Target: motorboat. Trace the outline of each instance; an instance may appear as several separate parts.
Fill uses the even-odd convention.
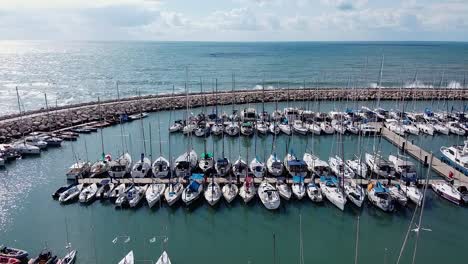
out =
[[[294,132],[300,135],[307,135],[308,131],[308,129],[302,121],[302,120],[297,119],[293,121],[293,123],[292,128]]]
[[[119,197],[124,196],[126,189],[127,191],[127,186],[125,183],[121,183],[111,190],[109,194],[109,191],[107,197],[113,201],[114,201],[119,198]],[[105,195],[104,196],[105,198]]]
[[[442,197],[447,200],[455,204],[459,205],[461,202],[462,196],[461,198],[461,193],[452,185],[446,182],[437,182],[435,183],[431,183],[431,187],[434,191],[434,192]]]
[[[215,164],[214,160],[213,153],[205,152],[200,155],[199,163],[198,161],[198,167],[205,173],[213,169]]]
[[[308,183],[307,186],[307,194],[312,201],[313,202],[322,202],[323,200],[322,193],[320,187],[312,181],[313,182]]]
[[[75,183],[68,185],[59,187],[52,195],[52,198],[56,200],[60,197],[61,194],[72,187],[76,185]]]
[[[447,163],[458,170],[462,172],[463,174],[468,175],[468,140],[465,140],[463,146],[458,146],[456,145],[448,147],[441,147],[440,150],[443,156],[442,156],[441,160],[446,163]]]
[[[12,146],[19,154],[24,155],[39,155],[41,151],[39,147],[31,145],[25,142],[18,142],[12,145]]]
[[[79,161],[70,166],[70,167],[66,174],[67,179],[71,180],[75,180],[79,178],[83,178],[89,175],[91,168],[91,164],[88,162]]]
[[[308,172],[307,165],[304,160],[299,159],[293,154],[289,153],[285,156],[284,163],[285,167],[288,172],[291,176],[295,176],[306,177]]]
[[[211,133],[216,136],[218,136],[223,134],[224,130],[225,129],[223,124],[218,122],[214,123],[211,127]]]
[[[222,195],[221,189],[218,183],[213,181],[211,181],[207,186],[204,192],[204,196],[206,201],[212,206],[215,206],[219,201]]]
[[[450,133],[461,136],[464,136],[466,132],[465,131],[459,124],[459,123],[455,121],[450,121],[452,122],[447,122],[446,127],[449,129]]]
[[[146,200],[150,209],[151,208],[158,202],[161,201],[164,195],[166,187],[166,185],[162,183],[151,183],[146,190],[145,195]]]
[[[308,170],[312,173],[318,176],[327,176],[331,175],[331,170],[327,162],[320,159],[316,156],[313,154],[308,153],[304,153],[303,159],[304,161],[307,165]]]
[[[219,177],[224,177],[231,171],[231,167],[232,167],[231,163],[227,157],[223,157],[216,160],[215,167],[216,172]]]
[[[254,131],[254,127],[252,123],[253,122],[243,122],[240,127],[240,131],[242,135],[247,136],[251,136],[253,135],[255,130]]]
[[[186,152],[181,155],[176,159],[174,163],[175,165],[175,175],[178,177],[186,177],[190,176],[191,172],[197,165],[198,157],[195,151],[191,150],[190,152]]]
[[[12,258],[20,260],[25,259],[28,257],[28,252],[24,250],[14,248],[5,246],[0,246],[0,257],[3,257]]]
[[[76,259],[77,251],[75,250],[73,250],[69,252],[62,258],[58,259],[58,260],[56,264],[71,264],[75,263]]]
[[[279,110],[274,110],[271,114],[271,119],[274,121],[280,121],[283,117],[283,113]]]
[[[115,187],[114,183],[112,183],[109,179],[105,179],[100,182],[100,186],[96,194],[96,199],[108,199],[111,192]]]
[[[156,262],[155,264],[171,264],[171,262],[167,253],[165,252],[167,251],[163,251],[163,252]]]
[[[320,187],[322,191],[322,194],[333,204],[341,210],[343,211],[346,203],[346,199],[344,195],[342,190],[339,187],[338,179],[336,177],[330,176],[321,176],[320,179]]]
[[[391,155],[389,155],[389,161],[392,162],[396,173],[401,176],[402,179],[415,180],[417,177],[416,167],[414,163],[408,160],[408,157],[403,157]]]
[[[149,116],[149,114],[145,112],[141,112],[143,113],[132,114],[134,115],[129,115],[128,118],[130,120],[137,120],[145,118]]]
[[[250,169],[254,176],[254,177],[258,178],[262,178],[264,176],[265,172],[265,164],[259,161],[258,158],[255,157],[250,163]]]
[[[275,177],[278,177],[282,175],[284,171],[284,167],[282,161],[279,159],[277,157],[275,153],[271,154],[267,161],[267,170],[269,174]]]
[[[354,173],[343,161],[339,156],[334,156],[336,157],[330,157],[329,160],[330,168],[333,173],[337,176],[342,177],[349,179],[353,179],[355,174]]]
[[[121,260],[120,260],[118,264],[134,264],[134,256],[133,251],[131,251]]]
[[[108,172],[110,177],[115,178],[122,178],[129,173],[131,169],[132,161],[131,157],[129,153],[125,153],[120,157],[116,160],[111,160],[109,163],[109,170]]]
[[[206,122],[203,121],[198,123],[197,127],[194,132],[195,136],[200,137],[205,137],[209,136],[211,131],[210,126],[207,125]]]
[[[300,200],[306,195],[306,189],[304,181],[304,177],[295,175],[297,176],[293,176],[293,182],[291,187],[292,191],[292,192],[297,199]]]
[[[130,207],[132,208],[136,207],[145,196],[146,191],[148,186],[146,185],[139,186],[135,185],[134,188],[127,192],[127,200]]]
[[[131,174],[132,178],[142,178],[146,177],[151,170],[151,162],[149,158],[147,158],[142,152],[140,160],[137,161],[133,166],[131,170]]]
[[[170,171],[170,164],[168,160],[162,156],[160,156],[153,162],[152,167],[152,173],[154,177],[159,178],[165,178],[169,175]]]
[[[90,173],[90,177],[99,177],[109,172],[109,162],[111,159],[110,155],[105,155],[102,160],[99,160],[94,163],[91,167]]]
[[[96,183],[93,183],[82,189],[82,190],[79,195],[79,202],[82,203],[89,203],[93,201],[96,197],[96,192],[97,194],[98,187]]]
[[[21,261],[15,258],[0,256],[0,263],[5,264],[20,264],[21,262]]]
[[[203,192],[203,183],[202,185],[203,179],[204,179],[202,174],[193,174],[190,178],[190,182],[186,188],[184,190],[182,194],[182,199],[186,206],[190,205],[200,197],[202,192]]]
[[[388,186],[387,187],[387,188],[394,201],[398,202],[401,206],[406,206],[408,199],[406,194],[399,184],[392,184]]]
[[[24,142],[27,144],[38,147],[41,151],[42,150],[46,149],[48,145],[46,141],[45,141],[41,138],[38,136],[28,136],[24,138]]]
[[[335,132],[335,130],[332,125],[328,122],[321,122],[320,125],[320,127],[324,134],[334,134]]]
[[[57,260],[57,256],[52,254],[51,252],[47,250],[43,250],[36,258],[32,259],[27,263],[30,264],[56,264]]]
[[[76,199],[80,194],[83,188],[83,184],[79,184],[74,186],[62,193],[59,197],[59,202],[63,203],[67,203],[72,201]]]
[[[182,183],[178,182],[174,183],[169,183],[164,193],[164,197],[169,206],[171,206],[177,202],[180,198],[181,197],[184,190]]]
[[[347,199],[360,208],[362,205],[364,201],[365,197],[365,192],[361,186],[357,184],[354,180],[345,180],[344,183],[344,191],[346,195]]]
[[[366,189],[368,199],[370,200],[372,204],[373,204],[380,209],[386,212],[392,212],[394,209],[394,204],[393,199],[388,189],[383,186],[380,182],[374,183],[375,182],[370,182],[367,187],[367,191]]]
[[[184,135],[189,135],[193,133],[194,133],[194,132],[197,128],[198,127],[196,123],[190,122],[188,123],[183,127],[182,131]]]
[[[289,185],[282,179],[278,179],[276,183],[276,189],[278,190],[280,197],[288,201],[291,197],[292,195],[292,191]]]
[[[171,133],[182,131],[184,127],[183,122],[182,120],[178,120],[176,121],[170,126],[169,131]]]
[[[280,197],[277,189],[271,184],[267,181],[266,180],[262,181],[258,189],[258,195],[260,199],[264,205],[268,210],[275,210],[279,208],[280,204]]]
[[[276,122],[272,122],[271,124],[270,122],[269,128],[269,132],[272,134],[277,135],[282,131],[278,124]]]
[[[372,154],[366,153],[365,155],[365,159],[366,163],[369,167],[371,172],[379,176],[386,178],[393,178],[395,175],[395,171],[394,167],[392,163],[386,160],[379,154]]]
[[[247,203],[253,199],[254,196],[255,198],[256,193],[256,189],[252,177],[248,175],[245,179],[244,183],[243,184],[239,190],[239,196],[243,199],[244,203]]]
[[[222,187],[222,193],[225,200],[229,203],[231,203],[239,193],[239,189],[238,186],[230,182],[229,182]],[[244,191],[245,193],[245,190]]]
[[[294,107],[286,107],[288,108],[284,108],[283,113],[284,116],[288,121],[293,122],[298,119],[300,118],[299,109]]]
[[[357,175],[364,179],[367,178],[368,170],[367,166],[366,165],[361,159],[357,158],[354,159],[345,161],[345,165],[349,168]]]
[[[285,135],[290,135],[292,134],[292,130],[290,125],[287,123],[279,123],[278,126],[282,133],[287,134]]]
[[[235,176],[241,178],[246,176],[248,172],[249,168],[246,162],[239,156],[239,157],[235,162],[232,167],[233,173]]]

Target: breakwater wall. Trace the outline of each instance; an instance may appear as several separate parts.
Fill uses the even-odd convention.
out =
[[[118,100],[96,101],[24,112],[24,113],[0,117],[0,143],[6,143],[35,131],[48,132],[100,120],[101,115],[104,121],[111,124],[118,122],[120,114],[135,114],[141,111],[148,112],[186,108],[186,94],[166,95],[151,95],[139,97],[126,98]],[[309,100],[359,100],[363,101],[374,100],[399,100],[403,99],[408,100],[468,100],[468,89],[442,89],[412,88],[396,89],[384,88],[380,89],[370,88],[348,89],[307,89],[249,90],[226,91],[215,93],[190,93],[188,97],[190,107],[219,104],[226,105],[233,102],[237,104],[294,100],[298,101]]]

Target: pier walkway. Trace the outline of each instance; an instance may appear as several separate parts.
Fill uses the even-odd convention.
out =
[[[387,140],[394,145],[398,147],[422,163],[426,166],[428,166],[430,157],[430,153],[421,148],[402,137],[391,131],[387,128],[382,126],[381,129],[381,135]],[[449,179],[449,174],[452,170],[455,179],[463,183],[468,183],[468,177],[463,174],[447,164],[443,163],[440,159],[433,155],[432,169],[438,174],[446,179]]]

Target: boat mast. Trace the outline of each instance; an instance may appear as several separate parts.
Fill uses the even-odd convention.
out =
[[[383,73],[384,61],[384,54],[382,54],[381,65],[379,73],[378,91],[377,103],[377,107],[380,107],[380,99],[381,93],[380,95],[381,90],[382,80]]]
[[[98,95],[98,109],[100,120],[101,125],[100,126],[100,136],[101,142],[102,158],[104,161],[105,154],[103,138],[103,121],[101,107],[100,98]]]
[[[142,100],[141,96],[141,92],[142,91],[138,90],[139,99],[140,101],[139,105],[140,113],[140,118],[142,134],[143,140],[144,153],[146,154],[146,143],[144,130],[144,126],[142,110],[142,105],[141,100]]]

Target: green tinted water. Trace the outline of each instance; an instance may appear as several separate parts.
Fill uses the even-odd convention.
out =
[[[149,243],[149,239],[156,236],[166,235],[170,238],[165,246],[173,263],[273,263],[273,233],[276,237],[276,263],[299,263],[299,215],[302,215],[302,229],[305,263],[352,263],[354,259],[357,217],[360,216],[359,263],[395,263],[414,208],[413,204],[392,214],[384,213],[366,203],[360,211],[348,203],[343,213],[327,201],[318,206],[308,200],[283,202],[278,212],[268,212],[258,200],[244,206],[238,199],[231,206],[221,202],[217,208],[212,208],[204,202],[189,210],[182,206],[171,208],[163,204],[161,208],[151,210],[145,205],[133,210],[117,210],[107,202],[95,202],[87,207],[79,204],[62,205],[51,199],[50,194],[66,182],[64,174],[73,161],[72,144],[77,155],[86,158],[85,141],[89,160],[96,160],[101,153],[99,132],[88,135],[82,135],[77,142],[64,144],[62,148],[48,150],[36,158],[27,158],[10,164],[0,177],[0,243],[26,249],[32,254],[36,254],[46,245],[57,253],[64,254],[66,237],[79,252],[78,263],[116,263],[130,250],[134,250],[137,260],[156,260],[161,252],[161,242]],[[422,225],[434,231],[421,233],[418,248],[417,263],[459,263],[468,257],[465,242],[468,232],[468,210],[451,204],[435,196],[430,189]],[[324,159],[335,153],[336,139],[332,136],[304,137],[296,136],[289,138],[281,134],[277,141],[277,152],[282,158],[286,152],[286,142],[291,141],[291,149],[301,157],[307,147]],[[152,148],[154,158],[158,156],[159,144],[157,129],[159,116],[162,129],[163,152],[166,157],[169,152],[167,127],[169,123],[169,112],[152,114],[144,120],[147,152]],[[239,154],[239,142],[244,159],[249,152],[249,161],[254,155],[254,138],[225,138],[226,155],[235,161]],[[143,148],[140,121],[123,125],[126,145],[135,160]],[[378,144],[379,140],[367,136],[360,143],[357,136],[344,136],[345,159],[359,153],[358,145],[362,145],[362,152],[372,150],[374,143]],[[426,149],[436,153],[442,144],[448,145],[461,142],[460,137],[439,135],[432,137],[422,136],[413,138]],[[104,128],[105,150],[115,157],[122,151],[120,126]],[[188,137],[174,133],[171,137],[171,153],[177,158],[187,147]],[[257,156],[263,159],[271,152],[273,136],[257,138]],[[210,137],[207,141],[208,150],[215,148],[215,156],[221,154],[222,140]],[[411,233],[402,264],[411,260],[415,234]],[[396,148],[383,139],[380,144],[383,154],[396,153]],[[203,151],[203,139],[193,138],[193,146],[199,154]],[[131,236],[130,243],[124,243],[122,238],[115,244],[111,241],[117,236]],[[322,111],[333,109],[333,103],[322,104]],[[150,147],[148,126],[151,122],[152,128],[152,142]],[[183,111],[176,111],[174,117],[183,118]],[[268,104],[267,109],[272,110],[275,104]],[[425,102],[418,102],[418,107],[424,107]],[[420,175],[424,174],[424,169],[420,167]],[[384,102],[389,109],[392,103]]]

